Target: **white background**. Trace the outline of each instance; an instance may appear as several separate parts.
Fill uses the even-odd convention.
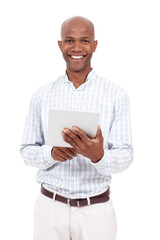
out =
[[[130,97],[131,113],[131,119],[134,149],[134,164],[124,172],[113,176],[111,188],[113,201],[117,216],[118,228],[117,240],[125,240],[160,239],[159,225],[160,221],[160,175],[160,156],[159,152],[160,120],[159,110],[160,98],[160,89],[159,85],[160,77],[160,12],[159,1],[137,0],[131,1],[127,0],[85,1],[67,0],[69,1],[16,0],[12,1],[2,0],[0,4],[0,109],[1,116],[0,131],[0,219],[1,232],[0,239],[20,239],[27,240],[32,239],[32,224],[34,205],[39,192],[39,186],[35,180],[37,169],[25,166],[19,154],[19,149],[26,115],[30,99],[35,89],[44,84],[54,80],[65,72],[65,64],[57,45],[57,41],[60,37],[60,25],[66,18],[76,15],[80,15],[90,18],[95,25],[96,33],[96,38],[100,42],[93,58],[92,65],[98,74],[124,87]]]

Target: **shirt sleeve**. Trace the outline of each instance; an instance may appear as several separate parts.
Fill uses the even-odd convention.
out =
[[[115,105],[114,109],[113,120],[111,124],[110,130],[107,143],[108,145],[106,149],[104,149],[104,155],[102,159],[98,162],[97,163],[93,163],[95,167],[102,175],[106,176],[121,172],[128,168],[131,164],[133,160],[133,155],[132,138],[131,134],[130,117],[130,111],[128,95],[124,92],[126,91],[121,91],[121,92],[115,101]]]
[[[50,146],[45,145],[44,137],[43,132],[41,120],[41,108],[40,99],[36,91],[33,95],[30,103],[29,110],[27,116],[23,135],[22,142],[20,148],[20,152],[23,159],[26,165],[28,165],[39,168],[44,170],[49,168],[58,162],[56,161],[51,157],[51,153],[52,147]]]

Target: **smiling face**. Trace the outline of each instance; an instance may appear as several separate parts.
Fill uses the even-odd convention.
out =
[[[97,44],[97,41],[94,41],[94,28],[92,23],[87,19],[80,17],[76,17],[69,19],[63,23],[61,31],[61,36],[62,40],[58,42],[60,48],[67,65],[67,70],[76,72],[80,72],[84,70],[88,70],[88,73],[91,69],[91,60],[93,52],[95,52]]]

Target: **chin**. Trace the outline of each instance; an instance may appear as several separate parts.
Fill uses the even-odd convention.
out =
[[[73,71],[76,72],[80,72],[84,70],[86,68],[81,69],[73,68],[69,68]]]
[[[85,66],[87,65],[84,66],[79,67],[81,66],[78,67],[77,65],[77,67],[69,65],[68,64],[68,67],[71,71],[76,72],[81,72],[90,68],[90,65]]]
[[[68,65],[67,64],[67,68],[72,71],[75,72],[80,72],[84,70],[86,68],[83,67],[79,68],[81,67],[75,67]]]

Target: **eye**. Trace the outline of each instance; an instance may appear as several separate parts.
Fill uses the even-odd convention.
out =
[[[84,42],[85,44],[91,42],[88,40],[82,40],[83,44]]]
[[[68,43],[72,43],[73,41],[74,40],[68,39],[64,42]]]

